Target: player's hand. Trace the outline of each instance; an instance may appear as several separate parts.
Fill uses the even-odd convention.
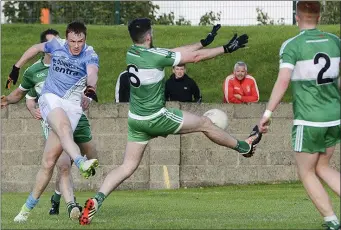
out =
[[[5,95],[2,95],[1,98],[1,108],[5,108],[8,104],[7,99]]]
[[[32,114],[35,119],[40,120],[42,119],[41,112],[40,113],[40,108],[36,108],[34,112],[34,114]]]
[[[42,119],[40,109],[38,108],[31,108],[33,109],[29,109],[29,111],[33,117],[33,118],[37,120],[41,120]]]
[[[238,37],[237,34],[234,34],[234,36],[229,42],[229,43],[223,46],[224,48],[224,52],[227,53],[231,53],[241,48],[245,47],[245,43],[246,45],[248,42],[248,35],[246,34],[244,34]]]
[[[240,100],[241,100],[242,96],[239,94],[234,94],[234,98],[235,97]]]
[[[84,93],[82,96],[81,102],[81,106],[84,111],[88,109],[92,100],[92,99],[86,96],[85,95]]]
[[[201,39],[200,41],[203,47],[205,47],[212,43],[214,39],[217,34],[217,31],[222,27],[220,26],[222,25],[218,24],[214,26],[213,27],[213,28],[211,32],[209,33],[205,39]]]
[[[258,126],[261,133],[267,133],[270,125],[271,123],[271,118],[269,117],[263,116],[260,121],[259,125]]]
[[[17,81],[19,76],[19,72],[20,68],[19,68],[14,65],[13,65],[11,73],[10,73],[6,83],[6,89],[10,89],[11,85],[12,82],[15,85]]]
[[[96,92],[94,87],[92,86],[90,86],[88,85],[85,90],[84,93],[85,96],[92,99],[93,100],[97,102],[98,102],[98,100]]]

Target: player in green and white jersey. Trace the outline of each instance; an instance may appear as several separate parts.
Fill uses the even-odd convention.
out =
[[[23,75],[23,79],[18,88],[14,90],[11,94],[2,98],[1,105],[2,107],[19,102],[26,94],[26,104],[28,109],[34,118],[41,121],[44,136],[46,140],[50,129],[42,119],[39,108],[36,108],[36,101],[40,95],[41,90],[48,74],[51,58],[48,54],[46,54],[32,65],[27,68]],[[51,198],[52,207],[49,212],[50,215],[58,215],[60,203],[61,193],[63,194],[65,201],[68,205],[69,216],[73,208],[77,209],[81,208],[77,205],[75,205],[72,182],[71,167],[72,162],[69,156],[63,152],[60,145],[60,149],[55,149],[63,154],[61,154],[57,162],[57,167],[58,171],[56,181],[56,188],[55,192]],[[79,145],[81,152],[89,158],[96,158],[97,153],[92,142],[92,137],[89,122],[84,112],[79,121],[76,129],[74,133],[74,140]],[[46,42],[59,35],[58,31],[51,29],[49,29],[41,33],[41,42]]]
[[[333,34],[320,31],[316,28],[320,17],[320,1],[298,1],[297,6],[297,13],[296,18],[300,31],[298,35],[285,41],[280,50],[280,71],[272,92],[267,108],[259,125],[261,132],[267,132],[270,120],[271,114],[276,108],[284,94],[290,82],[292,83],[294,119],[292,133],[292,144],[294,149],[299,175],[308,194],[315,205],[324,218],[326,227],[330,229],[340,229],[339,222],[333,210],[331,202],[319,179],[323,180],[330,188],[340,196],[340,173],[330,167],[329,162],[333,154],[336,144],[340,142],[340,95],[339,76],[340,54],[340,39]]]
[[[81,225],[90,224],[92,218],[106,197],[120,184],[126,179],[132,175],[139,165],[148,142],[151,139],[160,136],[166,136],[170,134],[181,134],[197,132],[202,132],[215,143],[231,148],[246,156],[250,156],[253,154],[255,145],[258,143],[261,137],[256,126],[248,139],[244,141],[239,141],[232,137],[225,131],[214,125],[209,118],[203,116],[199,116],[177,109],[165,107],[165,99],[164,95],[165,83],[165,75],[164,71],[165,67],[175,66],[179,64],[192,63],[210,59],[225,53],[231,53],[244,46],[248,41],[248,36],[245,34],[239,37],[236,34],[228,44],[218,47],[210,49],[202,49],[213,41],[221,25],[214,26],[212,31],[206,38],[195,44],[173,49],[154,48],[152,42],[153,37],[152,34],[151,21],[148,19],[136,19],[129,24],[128,29],[132,40],[134,44],[129,49],[127,53],[127,69],[130,79],[130,103],[128,118],[128,139],[123,164],[109,173],[105,179],[99,191],[93,199],[88,199],[85,205],[80,221]]]

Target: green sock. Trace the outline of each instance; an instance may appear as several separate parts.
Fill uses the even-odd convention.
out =
[[[61,194],[59,192],[59,194],[55,191],[53,195],[52,200],[59,203],[61,198]]]
[[[75,206],[75,203],[71,201],[72,202],[67,203],[67,207],[68,213],[70,213],[72,208]]]
[[[237,146],[234,148],[232,148],[240,153],[246,153],[250,150],[250,146],[247,142],[243,141],[237,141]]]
[[[95,195],[95,199],[97,200],[98,204],[98,210],[100,208],[102,204],[106,197],[103,193],[99,192]]]

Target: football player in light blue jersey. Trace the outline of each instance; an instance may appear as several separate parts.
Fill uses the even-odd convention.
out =
[[[51,41],[34,45],[28,49],[14,66],[10,74],[8,82],[12,82],[15,84],[18,78],[20,68],[29,60],[34,57],[40,52],[49,53],[52,58],[48,76],[46,79],[39,101],[39,105],[42,117],[48,124],[52,130],[49,134],[45,144],[41,167],[37,175],[35,185],[32,192],[22,207],[20,212],[14,219],[15,222],[25,222],[29,216],[30,212],[37,204],[41,195],[48,184],[52,176],[54,167],[60,155],[60,151],[55,151],[61,144],[63,149],[74,161],[76,165],[80,170],[83,176],[87,178],[95,174],[95,169],[98,165],[98,160],[94,159],[88,160],[82,156],[79,148],[73,139],[73,133],[83,112],[81,105],[87,104],[92,100],[97,101],[96,89],[96,85],[98,77],[98,57],[93,48],[85,44],[86,38],[87,30],[84,24],[80,22],[72,22],[67,26],[66,33],[66,42],[55,38]],[[77,219],[80,214],[80,210],[75,208],[75,212],[69,216],[73,219]],[[86,99],[82,101],[83,90]]]

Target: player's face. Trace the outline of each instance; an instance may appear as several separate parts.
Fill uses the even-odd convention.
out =
[[[237,66],[234,72],[235,77],[239,80],[241,80],[245,77],[246,73],[246,70],[244,66]]]
[[[153,48],[153,30],[151,29],[150,33],[147,33],[146,38],[146,39],[149,43],[149,47],[152,48]]]
[[[70,51],[72,55],[79,55],[83,48],[85,44],[85,40],[86,40],[84,33],[76,34],[73,32],[69,32],[67,36],[67,40],[69,48]]]
[[[185,67],[183,66],[176,66],[173,68],[173,72],[175,75],[176,79],[178,79],[184,76],[185,72]]]

